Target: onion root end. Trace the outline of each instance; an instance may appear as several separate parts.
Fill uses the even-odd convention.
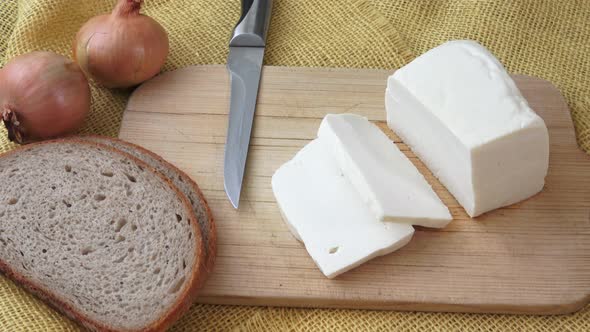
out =
[[[8,135],[8,139],[13,142],[15,142],[19,144],[23,144],[25,142],[24,138],[24,134],[21,128],[20,123],[17,116],[15,112],[8,108],[5,108],[2,113],[2,120],[7,131]]]

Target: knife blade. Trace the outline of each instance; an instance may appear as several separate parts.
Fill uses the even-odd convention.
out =
[[[230,43],[227,65],[230,77],[230,106],[224,158],[224,188],[232,205],[237,209],[239,204],[251,133],[253,123],[265,49],[272,4],[272,0],[242,0],[242,14],[233,32]]]

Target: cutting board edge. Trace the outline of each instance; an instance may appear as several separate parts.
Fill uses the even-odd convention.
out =
[[[264,65],[262,70],[268,69],[285,72],[298,72],[302,70],[317,72],[333,72],[337,73],[348,72],[352,73],[356,72],[360,72],[364,73],[368,72],[377,73],[381,73],[391,75],[396,71],[396,68],[362,68],[340,67],[298,67],[286,66]],[[226,68],[226,64],[203,64],[201,65],[192,65],[169,71],[163,72],[138,86],[132,93],[130,97],[133,97],[133,94],[144,86],[150,85],[166,76],[195,69],[201,71],[217,70]],[[541,77],[532,75],[517,73],[510,73],[510,76],[514,78],[530,78],[550,84],[555,90],[559,92],[565,104],[565,99],[558,88],[550,81]],[[386,80],[383,85],[386,86]],[[569,105],[567,109],[569,110]]]
[[[224,305],[266,306],[275,307],[305,308],[324,309],[342,309],[367,310],[418,312],[438,312],[461,313],[490,314],[548,315],[563,315],[577,312],[590,304],[590,292],[584,297],[575,301],[544,305],[534,305],[486,304],[455,304],[446,302],[414,303],[375,301],[368,301],[354,302],[357,300],[342,300],[332,301],[320,298],[298,297],[258,297],[236,296],[205,296],[197,297],[195,303],[203,304]]]

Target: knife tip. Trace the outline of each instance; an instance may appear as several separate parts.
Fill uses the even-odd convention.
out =
[[[235,209],[238,209],[239,207],[239,197],[238,199],[234,201],[234,199],[232,199],[232,197],[228,195],[230,201],[232,205]]]
[[[230,202],[235,209],[238,209],[239,205],[240,195],[240,191],[238,190],[228,190],[228,188],[227,184],[224,183],[224,188],[228,198],[229,198]]]

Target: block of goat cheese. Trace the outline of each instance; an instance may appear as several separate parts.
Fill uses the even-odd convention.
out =
[[[545,123],[530,107],[501,63],[484,47],[474,41],[450,41],[427,52],[394,73],[388,80],[385,100],[388,124],[440,180],[455,197],[471,217],[476,216],[491,210],[521,201],[541,191],[548,168],[549,140]]]
[[[445,227],[452,219],[448,209],[440,200],[423,176],[412,163],[386,135],[375,125],[370,122],[364,117],[353,114],[327,114],[323,120],[318,131],[318,137],[329,142],[332,147],[332,151],[344,175],[359,193],[362,200],[376,217],[382,221],[400,222],[429,227]]]
[[[284,219],[294,236],[303,242],[309,254],[326,277],[332,278],[373,258],[393,252],[409,242],[414,232],[412,225],[380,221],[364,203],[359,194],[345,177],[332,153],[330,143],[318,137],[297,153],[295,157],[280,167],[272,177],[272,187],[275,197]]]

